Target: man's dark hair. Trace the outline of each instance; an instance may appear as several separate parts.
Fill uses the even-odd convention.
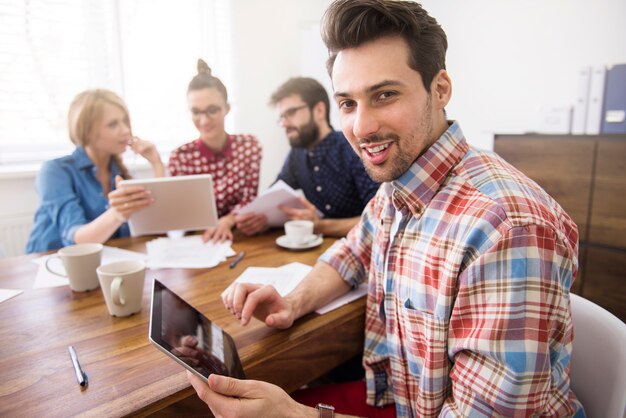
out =
[[[198,59],[197,66],[198,73],[193,77],[188,86],[187,94],[188,92],[196,90],[201,90],[207,88],[213,88],[219,91],[223,95],[225,102],[228,102],[228,94],[226,88],[220,79],[212,75],[211,69],[206,62],[201,59]]]
[[[321,31],[323,40],[329,50],[329,58],[327,62],[328,73],[332,76],[332,70],[337,54],[342,50],[357,47],[370,41],[389,36],[400,36],[406,41],[410,51],[409,66],[420,74],[425,88],[430,92],[430,85],[434,77],[441,69],[445,69],[445,58],[447,47],[447,36],[437,21],[424,10],[420,4],[410,1],[382,0],[337,0],[332,3],[324,14]]]
[[[295,77],[288,80],[280,86],[278,88],[272,95],[270,99],[270,103],[273,107],[280,101],[289,96],[294,95],[299,95],[311,110],[317,103],[322,102],[325,104],[326,112],[326,121],[330,126],[330,121],[329,114],[330,110],[329,97],[327,92],[323,86],[315,79],[306,77]]]

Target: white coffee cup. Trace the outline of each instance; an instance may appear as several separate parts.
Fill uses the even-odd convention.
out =
[[[284,225],[285,233],[289,242],[294,245],[301,245],[305,244],[309,242],[314,238],[313,233],[314,225],[312,221],[306,220],[293,220],[287,221]]]
[[[99,282],[96,270],[101,263],[103,245],[98,243],[84,243],[69,246],[62,248],[48,258],[45,263],[46,269],[53,274],[68,278],[70,288],[74,291],[81,292],[95,289],[99,287]],[[65,273],[56,271],[51,267],[50,262],[56,259],[60,259],[65,269]]]
[[[139,260],[124,260],[102,265],[97,269],[97,273],[108,310],[112,316],[121,317],[129,316],[141,310],[146,266],[146,262]]]

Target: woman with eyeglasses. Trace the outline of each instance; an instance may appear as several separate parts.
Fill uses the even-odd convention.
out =
[[[117,188],[118,182],[131,177],[120,156],[129,148],[149,161],[156,177],[164,176],[164,168],[155,146],[151,143],[133,136],[128,111],[122,99],[112,91],[101,89],[83,91],[76,96],[70,106],[68,117],[69,136],[76,147],[73,154],[45,162],[36,178],[36,188],[41,198],[40,206],[35,214],[33,226],[26,249],[27,253],[48,251],[77,243],[101,243],[111,238],[129,236],[129,229],[126,222],[132,214],[149,206],[153,201],[148,191],[140,186]]]
[[[260,167],[262,152],[259,142],[254,135],[231,135],[225,131],[224,120],[230,109],[226,88],[219,78],[213,76],[209,67],[203,60],[198,59],[198,73],[188,85],[187,98],[192,120],[200,135],[198,139],[182,145],[171,153],[168,168],[171,176],[203,174],[212,174],[219,221],[216,227],[207,229],[203,236],[204,241],[218,241],[229,240],[233,238],[232,230],[236,223],[235,218],[236,211],[252,201],[258,193]]]

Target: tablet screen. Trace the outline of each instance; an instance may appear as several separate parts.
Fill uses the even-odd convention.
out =
[[[151,312],[149,338],[159,349],[206,381],[211,373],[225,375],[244,379],[243,369],[233,340],[229,335],[181,298],[158,281],[154,279]]]

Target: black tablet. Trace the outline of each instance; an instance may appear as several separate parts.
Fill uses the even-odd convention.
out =
[[[232,337],[156,279],[153,283],[149,332],[149,340],[159,349],[180,364],[205,381],[213,373],[239,378],[245,378],[242,366]]]

